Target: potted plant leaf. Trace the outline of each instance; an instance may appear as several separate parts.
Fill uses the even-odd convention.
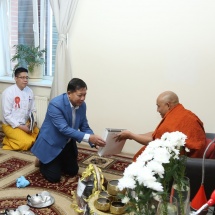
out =
[[[39,78],[43,77],[42,76],[42,65],[45,63],[44,54],[46,51],[47,50],[43,49],[41,51],[39,46],[35,47],[36,46],[30,45],[29,45],[20,44],[12,46],[15,48],[15,54],[12,56],[11,61],[16,63],[14,67],[14,70],[19,67],[27,67],[29,72],[29,75],[34,78],[38,78],[38,76],[39,74]],[[37,75],[33,73],[39,73],[38,75]],[[38,71],[36,72],[36,70],[40,70]]]

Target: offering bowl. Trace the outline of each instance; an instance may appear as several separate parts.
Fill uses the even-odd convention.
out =
[[[111,201],[113,201],[113,196],[112,196],[106,191],[101,191],[99,194],[99,198],[106,198],[110,200]]]
[[[115,201],[117,202],[112,202],[110,206],[110,211],[112,214],[116,214],[119,215],[125,213],[125,204],[119,201]]]
[[[126,190],[124,188],[121,192],[117,186],[118,184],[118,180],[112,180],[108,182],[107,188],[108,194],[115,196],[119,193],[124,194],[125,194]]]
[[[97,210],[104,211],[108,211],[110,208],[110,200],[106,198],[100,198],[100,197],[94,201],[94,205]]]

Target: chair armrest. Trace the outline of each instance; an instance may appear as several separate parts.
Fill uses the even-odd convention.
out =
[[[198,191],[202,182],[202,163],[203,159],[199,158],[187,158],[186,165],[186,175],[190,180],[191,193],[191,197],[190,200],[192,200]],[[215,159],[205,159],[205,170],[204,185],[207,198],[208,199],[209,199],[212,192],[215,188]]]

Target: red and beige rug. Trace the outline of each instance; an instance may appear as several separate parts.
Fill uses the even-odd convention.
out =
[[[54,204],[48,207],[39,209],[37,208],[32,208],[30,209],[38,215],[59,215],[76,214],[71,207],[71,191],[76,189],[77,185],[78,176],[71,178],[66,176],[62,177],[61,183],[52,184],[45,180],[40,173],[38,169],[34,167],[34,156],[21,153],[13,151],[7,151],[0,149],[0,212],[3,213],[6,208],[10,209],[14,209],[23,204],[27,204],[27,195],[34,195],[41,192],[45,190],[51,193],[55,200]],[[20,176],[24,176],[30,183],[30,185],[24,188],[16,188],[16,179],[20,177]]]
[[[34,162],[35,158],[29,151],[25,152],[21,152],[2,150],[0,147],[0,213],[4,211],[7,208],[12,209],[16,208],[21,205],[27,204],[27,195],[34,195],[41,192],[45,190],[51,193],[55,200],[54,204],[48,207],[39,209],[37,208],[32,208],[30,209],[38,215],[66,215],[77,214],[71,207],[72,199],[71,192],[77,189],[77,182],[79,177],[83,171],[88,165],[92,163],[97,165],[102,171],[102,173],[107,180],[113,179],[117,179],[121,177],[125,168],[132,162],[131,158],[128,156],[112,156],[104,158],[99,157],[96,151],[84,146],[79,148],[78,160],[80,168],[79,175],[72,178],[68,176],[64,175],[59,183],[50,183],[44,179],[40,173],[38,168],[34,167]],[[20,177],[20,176],[24,176],[30,183],[30,185],[24,188],[16,188],[16,179]]]
[[[19,198],[19,194],[16,198],[16,196],[10,197],[1,197],[0,200],[0,212],[2,215],[5,211],[5,208],[9,208],[7,209],[12,210],[18,208],[18,206],[27,204],[26,203],[26,198],[20,197]],[[31,211],[38,215],[54,215],[65,214],[63,210],[59,207],[57,205],[53,204],[52,206],[44,208],[39,209],[37,208],[31,208]]]

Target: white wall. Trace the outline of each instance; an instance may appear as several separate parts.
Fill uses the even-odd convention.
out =
[[[156,98],[162,91],[171,90],[177,93],[183,105],[197,114],[204,123],[206,132],[215,132],[214,100],[215,94],[215,17],[215,0],[80,0],[76,12],[70,34],[69,47],[71,51],[71,59],[73,67],[73,77],[79,77],[86,81],[89,90],[86,101],[88,106],[88,118],[91,126],[98,135],[102,134],[104,127],[126,128],[137,133],[143,133],[153,130],[160,121],[160,117],[156,110]],[[139,149],[140,145],[132,141],[127,141],[124,151],[134,153]]]

